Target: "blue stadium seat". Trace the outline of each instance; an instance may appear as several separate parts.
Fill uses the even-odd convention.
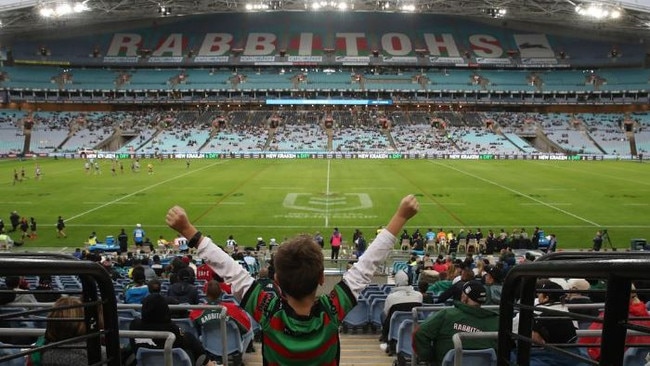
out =
[[[365,327],[368,323],[369,309],[369,305],[366,299],[359,299],[356,306],[346,315],[342,322],[345,330],[345,327]]]
[[[10,348],[10,344],[0,342],[0,357],[10,356],[18,353],[22,351],[19,347],[15,348]],[[23,357],[19,357],[6,361],[2,362],[3,366],[25,366],[25,359],[23,355]]]
[[[496,366],[497,358],[495,350],[491,348],[486,349],[470,350],[462,349],[462,366]],[[442,361],[441,366],[455,366],[455,353],[454,349],[450,349],[446,354]]]
[[[173,318],[172,320],[175,324],[179,326],[179,328],[185,332],[194,335],[198,340],[199,336],[194,324],[191,319],[187,318]]]
[[[200,338],[204,348],[208,352],[213,356],[224,357],[222,332],[220,322],[216,321],[209,322],[202,326],[201,332],[202,334]],[[226,322],[227,346],[226,355],[231,355],[236,354],[243,355],[253,339],[253,332],[241,335],[239,327],[234,320],[229,318]]]
[[[625,351],[623,362],[623,366],[640,366],[647,365],[650,361],[650,348],[644,347],[630,347]]]
[[[385,297],[374,298],[371,303],[369,311],[370,314],[369,317],[370,324],[374,327],[380,328],[382,325],[382,319],[381,315],[382,315],[385,302]]]
[[[388,337],[388,341],[389,345],[396,345],[398,341],[400,325],[406,321],[412,321],[412,311],[401,311],[397,310],[399,311],[394,311],[390,319],[390,323]]]
[[[397,355],[405,358],[410,359],[413,355],[413,347],[412,343],[413,331],[413,319],[405,319],[399,326],[397,333],[397,340],[396,351]]]
[[[142,347],[138,349],[136,356],[136,364],[139,366],[155,366],[164,365],[164,350],[160,349],[151,349]],[[173,366],[193,366],[193,362],[185,351],[180,348],[172,349]]]

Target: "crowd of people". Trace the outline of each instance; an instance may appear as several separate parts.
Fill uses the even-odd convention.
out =
[[[77,252],[80,259],[95,261],[103,266],[121,290],[120,300],[128,304],[142,304],[141,314],[130,323],[131,330],[167,330],[177,335],[175,346],[182,348],[196,364],[214,364],[218,359],[209,353],[197,337],[181,330],[173,319],[190,318],[198,334],[206,332],[214,318],[207,310],[179,311],[169,305],[207,303],[227,307],[231,317],[235,319],[243,337],[250,337],[255,324],[263,336],[263,358],[270,364],[282,364],[289,359],[318,364],[331,364],[340,362],[339,327],[370,282],[373,275],[399,242],[413,254],[406,267],[393,274],[395,285],[385,299],[383,315],[388,320],[393,312],[428,303],[443,305],[414,329],[414,352],[420,360],[439,365],[446,352],[453,348],[451,337],[458,332],[498,331],[498,312],[482,306],[500,304],[502,283],[509,269],[535,259],[530,257],[518,259],[509,247],[501,248],[498,256],[466,253],[465,258],[456,257],[457,253],[433,255],[424,252],[426,242],[437,244],[447,241],[451,233],[454,240],[481,237],[481,230],[453,233],[444,230],[408,233],[403,226],[420,210],[415,196],[407,196],[401,202],[387,225],[378,228],[374,240],[366,246],[364,234],[358,230],[351,237],[357,248],[356,262],[347,269],[329,294],[317,295],[318,288],[324,281],[324,244],[326,240],[322,235],[300,235],[286,240],[272,249],[271,262],[260,262],[254,253],[267,250],[266,243],[260,238],[255,248],[241,248],[231,236],[222,248],[190,222],[184,209],[177,206],[170,209],[166,217],[167,224],[186,240],[188,254],[173,256],[166,265],[157,254],[151,258],[127,252],[114,258],[84,251]],[[547,309],[602,317],[566,305],[602,302],[602,293],[587,291],[603,287],[602,281],[577,278],[566,281],[561,279],[539,279],[537,286],[537,305],[542,313]],[[20,275],[5,278],[5,286],[10,291],[2,294],[2,305],[43,301],[57,301],[47,318],[83,318],[83,309],[71,310],[81,303],[78,298],[56,293],[51,276],[39,276],[39,287],[35,292]],[[566,318],[546,318],[542,316],[534,322],[532,339],[536,344],[583,343],[585,348],[573,348],[570,352],[597,360],[599,351],[591,338],[580,339],[575,331],[579,327],[597,329],[601,324],[583,320],[582,324]],[[48,322],[45,336],[35,342],[45,344],[85,334],[83,322],[69,322],[64,330],[58,321]],[[534,347],[531,360],[532,365],[582,365],[564,354]],[[55,347],[38,355],[44,365],[65,360],[73,364],[88,357],[83,350],[66,354]],[[630,315],[648,317],[643,297],[633,291],[630,301]],[[131,340],[130,351],[136,351],[140,347],[162,348],[162,342],[139,337]],[[464,341],[464,348],[496,348],[494,338]],[[336,229],[328,239],[333,247],[343,242],[343,234]],[[382,328],[382,342],[386,343],[390,322],[385,322]],[[521,229],[505,237],[531,238]],[[648,336],[627,339],[632,344],[647,343]],[[145,236],[141,225],[135,225],[133,238]],[[514,318],[512,331],[518,331],[518,317]],[[382,344],[382,349],[390,349],[388,344]]]

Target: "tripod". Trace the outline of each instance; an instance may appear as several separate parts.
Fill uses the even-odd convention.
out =
[[[609,235],[607,229],[603,229],[602,236],[603,242],[605,242],[605,239],[609,246],[612,250],[612,251],[616,251],[617,250],[613,245]],[[605,247],[606,249],[606,246]]]

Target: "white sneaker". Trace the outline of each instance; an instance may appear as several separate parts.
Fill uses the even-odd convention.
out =
[[[388,348],[388,344],[386,343],[381,343],[380,345],[380,349],[385,352],[387,352]]]

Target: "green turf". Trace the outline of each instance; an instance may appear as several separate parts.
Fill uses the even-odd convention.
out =
[[[39,159],[20,162],[12,160],[0,162],[3,173],[2,217],[7,225],[10,211],[16,210],[24,217],[34,216],[39,224],[39,237],[26,243],[29,247],[79,247],[93,230],[101,237],[118,234],[121,227],[130,234],[136,223],[141,223],[152,241],[163,234],[168,240],[175,235],[163,222],[167,209],[175,204],[183,205],[200,229],[221,244],[232,233],[240,244],[253,244],[256,237],[281,239],[299,233],[321,231],[327,238],[334,227],[339,227],[348,240],[356,227],[371,235],[377,227],[386,223],[401,198],[408,193],[417,194],[421,204],[421,213],[409,223],[409,229],[445,228],[457,231],[461,228],[507,230],[523,227],[530,233],[535,225],[558,236],[560,248],[588,248],[597,229],[606,227],[615,246],[627,249],[631,238],[650,238],[650,165],[626,161],[496,161],[416,160],[192,160],[188,170],[185,160],[153,161],[155,173],[149,176],[146,171],[147,160],[142,161],[142,172],[135,174],[130,172],[128,159],[124,161],[125,173],[112,176],[109,161],[101,159],[102,175],[85,174],[82,160]],[[66,219],[68,239],[56,239],[55,221],[59,214]],[[13,169],[25,168],[28,180],[12,185]],[[33,179],[36,161],[42,166],[43,176],[39,182]]]

